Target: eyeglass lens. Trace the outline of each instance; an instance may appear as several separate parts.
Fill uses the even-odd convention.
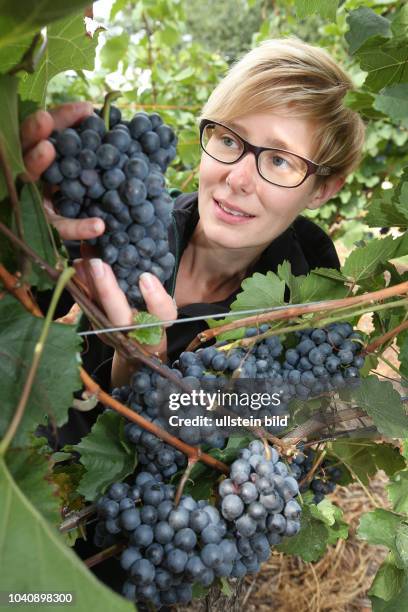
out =
[[[300,158],[290,153],[277,149],[262,151],[258,159],[258,169],[261,175],[267,180],[278,185],[290,187],[295,186],[302,182],[307,173],[308,168],[306,163]],[[202,145],[205,151],[211,156],[217,160],[226,163],[232,163],[238,160],[242,154],[244,149],[244,144],[238,136],[223,126],[216,124],[209,124],[204,127],[202,138]]]

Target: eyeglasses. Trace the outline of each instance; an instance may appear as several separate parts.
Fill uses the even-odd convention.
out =
[[[300,186],[309,176],[314,174],[324,176],[330,175],[334,171],[330,167],[318,164],[308,159],[288,151],[274,148],[258,147],[251,144],[225,125],[204,118],[200,124],[200,144],[204,152],[217,161],[227,164],[233,164],[240,160],[246,153],[251,152],[255,155],[256,164],[259,175],[269,183],[286,188],[292,188]]]

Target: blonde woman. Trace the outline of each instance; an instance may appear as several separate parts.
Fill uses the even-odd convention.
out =
[[[348,174],[358,165],[364,138],[364,126],[359,116],[343,104],[344,95],[354,87],[349,77],[325,51],[295,39],[267,40],[248,53],[234,65],[212,94],[202,110],[199,126],[202,151],[198,193],[180,195],[176,201],[168,239],[177,261],[174,275],[164,286],[150,273],[141,274],[139,285],[149,311],[164,320],[225,312],[239,290],[242,280],[256,272],[274,271],[284,260],[290,261],[294,275],[304,274],[316,267],[338,267],[338,259],[332,242],[318,226],[300,215],[306,209],[318,209],[341,189]],[[56,155],[53,147],[46,139],[53,129],[60,129],[73,124],[92,112],[91,104],[80,103],[63,106],[49,112],[40,111],[26,120],[21,129],[28,178],[37,179]],[[129,325],[132,319],[132,311],[109,266],[96,257],[76,264],[79,272],[93,285],[96,297],[114,325]],[[95,238],[105,230],[102,219],[70,220],[57,216],[48,201],[46,205],[48,216],[65,240]],[[156,351],[173,359],[206,324],[178,325],[168,329]],[[112,371],[112,385],[126,385],[133,368],[118,355],[114,355]],[[98,349],[90,351],[95,364],[103,361],[109,348]]]

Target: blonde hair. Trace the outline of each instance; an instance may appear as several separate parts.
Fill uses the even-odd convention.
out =
[[[333,167],[335,175],[346,176],[357,167],[361,158],[365,129],[364,124],[359,114],[344,105],[343,100],[346,93],[354,89],[351,79],[325,50],[305,43],[295,38],[267,40],[249,52],[239,61],[233,65],[225,77],[215,89],[202,109],[201,118],[207,118],[222,122],[228,122],[251,113],[283,110],[290,115],[310,119],[316,122],[317,127],[314,137],[313,161]],[[318,177],[318,182],[325,181],[324,177]]]

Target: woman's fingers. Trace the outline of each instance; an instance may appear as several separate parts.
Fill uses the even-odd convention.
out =
[[[48,112],[40,110],[26,118],[21,125],[20,132],[26,170],[21,179],[28,181],[36,181],[51,163],[55,157],[55,150],[51,143],[46,140],[54,130],[60,130],[73,125],[93,112],[93,108],[91,102],[77,102],[79,103],[65,104]]]
[[[133,314],[125,295],[119,286],[112,270],[108,264],[104,263],[101,259],[94,258],[87,261],[90,271],[94,287],[99,301],[107,316],[114,326],[126,326],[132,324]]]
[[[49,221],[56,229],[63,240],[85,240],[94,238],[102,235],[105,229],[105,225],[102,219],[98,218],[70,219],[61,216],[56,213],[50,200],[44,198],[44,205],[47,217]]]
[[[148,312],[155,315],[161,320],[173,320],[177,319],[177,307],[172,297],[168,294],[159,280],[159,279],[152,274],[145,272],[140,277],[139,282],[139,286],[146,304]]]

